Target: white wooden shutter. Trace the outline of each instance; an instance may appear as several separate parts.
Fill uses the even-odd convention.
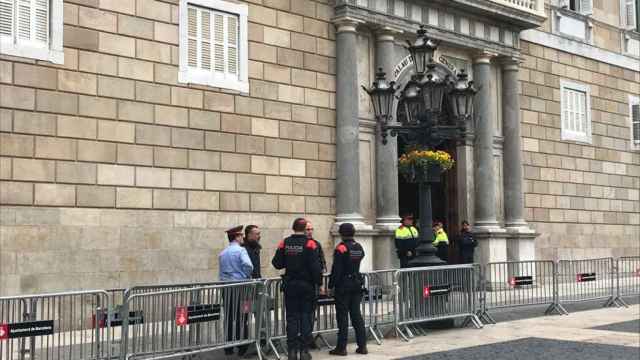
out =
[[[24,40],[28,41],[31,40],[32,28],[32,22],[33,24],[31,13],[32,7],[31,0],[18,0],[17,7],[17,38],[20,40]]]
[[[198,10],[193,7],[189,7],[188,9],[187,40],[187,61],[189,67],[198,67],[198,55],[197,57],[198,49]]]
[[[214,45],[214,68],[216,72],[225,72],[225,28],[224,24],[225,16],[220,13],[215,13],[214,18],[214,35],[213,39]]]
[[[580,1],[580,13],[587,15],[589,15],[593,13],[593,0],[577,0]]]
[[[234,75],[238,73],[238,22],[237,17],[230,15],[227,18],[227,72]]]
[[[200,66],[202,69],[209,70],[211,69],[211,12],[206,10],[201,10],[200,33]]]
[[[48,43],[49,35],[49,0],[35,0],[34,13],[34,28],[35,40],[46,43]]]
[[[13,37],[14,8],[14,0],[0,0],[0,36],[6,36]]]
[[[628,29],[632,29],[632,30],[636,28],[636,0],[625,0],[625,5],[623,11],[624,11],[623,16],[625,20],[625,27]]]
[[[636,145],[640,145],[640,103],[631,106],[632,133],[633,139],[633,143]]]

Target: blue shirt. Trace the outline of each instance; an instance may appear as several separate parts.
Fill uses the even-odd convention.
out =
[[[240,246],[238,242],[233,242],[219,254],[219,276],[221,281],[244,280],[250,278],[253,270],[253,266],[245,248]]]

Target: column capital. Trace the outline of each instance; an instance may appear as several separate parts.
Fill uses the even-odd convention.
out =
[[[398,29],[393,28],[388,26],[380,26],[374,30],[376,36],[376,40],[380,42],[381,41],[388,41],[393,42],[395,39],[395,37],[403,33],[403,31]]]
[[[523,62],[523,61],[522,57],[518,56],[511,56],[507,57],[500,57],[499,62],[502,66],[502,71],[518,71],[520,66]]]
[[[477,52],[473,55],[473,63],[476,64],[490,64],[492,59],[498,56],[498,55],[499,54],[488,51],[483,51],[485,50]]]
[[[364,23],[364,21],[350,17],[344,16],[342,17],[334,18],[332,21],[336,28],[337,33],[346,32],[357,32],[357,25]]]

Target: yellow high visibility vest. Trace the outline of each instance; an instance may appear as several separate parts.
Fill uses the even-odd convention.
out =
[[[434,247],[440,243],[448,244],[449,243],[447,234],[445,233],[443,229],[440,229],[436,234],[435,239],[433,242]]]
[[[407,227],[408,226],[400,226],[395,232],[395,238],[399,239],[403,239],[418,238],[419,234],[418,235],[418,231],[415,227],[411,226]]]

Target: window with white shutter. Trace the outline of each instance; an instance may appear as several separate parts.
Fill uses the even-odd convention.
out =
[[[640,150],[640,97],[629,95],[629,114],[630,136],[631,148],[635,150]]]
[[[247,5],[221,0],[182,0],[180,4],[180,64],[179,81],[185,83],[191,83],[235,90],[242,92],[248,92],[248,62]]]
[[[61,64],[64,60],[62,43],[63,23],[63,0],[0,0],[0,53],[15,56],[46,60]]]
[[[593,13],[593,0],[568,0],[568,7],[572,10],[585,15],[589,15]]]
[[[561,136],[562,140],[568,140],[591,143],[591,127],[590,92],[589,87],[585,85],[566,81],[561,81]]]
[[[626,29],[631,30],[637,30],[637,8],[640,1],[636,0],[621,0],[622,19],[623,25]]]

